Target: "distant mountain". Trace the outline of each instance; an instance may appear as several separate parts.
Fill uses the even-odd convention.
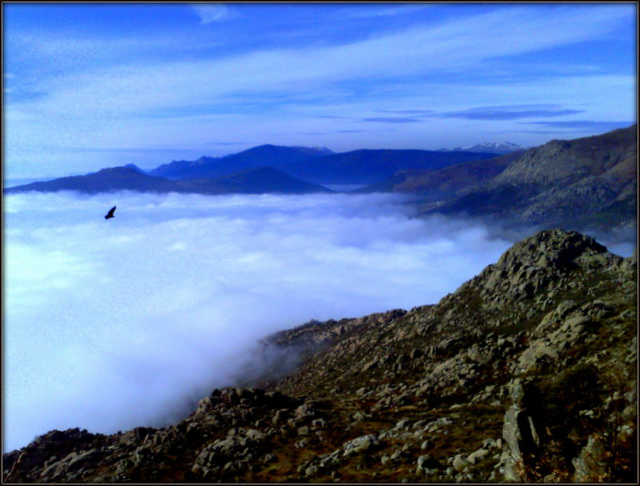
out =
[[[517,151],[525,150],[528,148],[521,145],[510,142],[486,142],[464,147],[459,147],[452,149],[442,149],[442,151],[460,151],[475,152],[490,153],[500,155]]]
[[[400,171],[384,181],[368,186],[357,191],[361,193],[380,192],[399,192],[419,194],[432,200],[440,200],[461,195],[475,187],[497,176],[509,166],[523,152],[512,152],[497,157],[460,163],[437,170],[414,170]]]
[[[140,173],[145,174],[146,174],[146,171],[145,171],[134,164],[129,163],[121,167],[129,168],[135,170]]]
[[[453,198],[444,201],[437,207],[425,206],[425,212],[462,213],[475,216],[490,215],[525,224],[553,224],[579,228],[591,226],[636,226],[637,172],[637,124],[628,128],[617,130],[601,135],[571,140],[554,140],[542,146],[526,150],[511,161],[495,159],[487,161],[484,168],[497,174],[485,173],[486,177],[470,181],[465,188],[467,173],[460,171],[460,177],[456,180],[456,172],[451,172],[452,179],[463,186]],[[421,174],[417,181],[408,176],[403,182],[404,186],[394,186],[394,190],[411,191],[411,186],[419,187],[420,192],[428,192],[428,178]],[[502,163],[508,164],[502,170],[498,170]],[[441,186],[434,184],[434,190],[440,190]],[[437,177],[433,173],[430,183]]]
[[[221,194],[235,193],[256,194],[269,193],[296,194],[320,192],[332,192],[327,188],[300,180],[273,168],[261,167],[222,177],[209,179],[204,178],[174,181],[145,174],[136,167],[125,166],[103,169],[98,172],[81,176],[66,177],[44,182],[37,182],[5,189],[4,193],[12,193],[32,191],[45,192],[53,192],[66,190],[90,193],[97,193],[127,190],[139,192]]]
[[[333,192],[322,186],[304,181],[272,167],[258,167],[213,179],[194,179],[175,181],[176,186],[181,188],[181,192],[196,192],[206,194],[240,193],[245,194],[302,194],[324,192]]]
[[[149,171],[150,175],[172,179],[187,179],[207,177],[218,177],[257,167],[268,166],[276,168],[301,179],[320,184],[367,184],[383,180],[400,170],[413,169],[426,169],[431,170],[466,161],[490,158],[493,154],[485,153],[425,151],[421,150],[358,150],[337,155],[324,148],[286,147],[270,145],[263,145],[238,153],[219,158],[203,157],[194,161],[175,161]]]
[[[399,150],[383,149],[375,150],[364,149],[349,152],[331,155],[316,159],[310,163],[302,165],[280,167],[285,171],[300,178],[322,184],[371,184],[382,181],[400,171],[413,169],[434,170],[472,160],[478,160],[490,158],[493,154],[464,152],[444,152],[421,150]]]
[[[305,153],[307,153],[315,157],[318,156],[331,155],[335,153],[333,151],[325,147],[311,147],[297,146],[293,146],[289,148],[291,148],[299,151]]]
[[[36,182],[4,189],[4,193],[11,193],[33,191],[43,192],[70,191],[75,191],[89,193],[111,192],[121,190],[129,190],[143,192],[170,192],[173,187],[171,181],[147,175],[136,168],[128,167],[116,167],[112,168],[106,168],[92,174],[64,177],[42,182]]]
[[[148,172],[150,175],[172,179],[212,178],[231,174],[250,169],[268,166],[284,170],[284,167],[295,166],[313,159],[334,153],[325,148],[291,147],[276,146],[268,144],[252,148],[239,153],[217,158],[204,156],[195,161],[176,161],[163,165]]]

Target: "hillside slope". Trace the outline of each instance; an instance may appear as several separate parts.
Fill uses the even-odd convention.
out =
[[[165,428],[142,428],[107,436],[76,429],[49,432],[22,449],[3,455],[4,482],[75,481],[127,482],[188,481],[194,482],[359,481],[485,482],[490,481],[637,481],[636,385],[637,259],[616,257],[587,235],[559,230],[539,232],[512,247],[496,262],[435,305],[322,323],[315,322],[275,334],[264,342],[264,354],[279,352],[302,358],[297,370],[282,379],[277,365],[248,387],[217,389],[200,401],[195,411],[181,422]]]
[[[431,200],[439,200],[457,197],[469,192],[494,178],[501,173],[523,153],[521,152],[512,152],[507,154],[486,159],[464,162],[436,170],[410,170],[398,172],[391,178],[357,191],[362,193],[377,192],[396,192],[418,194],[427,197]]]
[[[468,214],[474,216],[489,215],[525,224],[566,225],[574,227],[621,226],[636,226],[637,186],[637,124],[628,128],[617,130],[601,135],[572,140],[555,140],[525,152],[494,177],[464,194],[447,201],[436,208],[426,207],[425,212],[435,211],[447,214]]]

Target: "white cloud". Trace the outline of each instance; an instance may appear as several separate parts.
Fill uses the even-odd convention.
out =
[[[340,14],[352,18],[388,17],[403,15],[411,15],[425,9],[432,8],[432,5],[428,4],[406,4],[385,8],[379,5],[366,5],[362,7],[346,11],[341,11]]]
[[[202,24],[207,24],[224,21],[231,19],[233,16],[231,9],[226,5],[222,4],[194,4],[192,7],[200,18]]]
[[[75,116],[81,111],[89,110],[107,114],[124,113],[132,114],[169,107],[185,107],[225,102],[224,97],[233,94],[251,93],[255,96],[275,90],[284,90],[288,95],[307,91],[326,83],[374,77],[388,78],[413,74],[446,71],[460,71],[493,58],[524,53],[588,39],[614,28],[620,16],[619,9],[597,9],[597,13],[576,13],[575,9],[559,9],[552,18],[522,6],[451,22],[432,28],[413,28],[393,34],[368,39],[353,43],[326,47],[307,47],[257,51],[223,59],[157,62],[148,65],[122,66],[72,74],[55,79],[43,86],[50,96],[38,103],[41,108]],[[546,35],[520,35],[524,32],[544,31]],[[515,23],[521,26],[517,31],[512,28]],[[104,50],[112,49],[107,41]]]
[[[411,219],[412,210],[397,197],[388,195],[228,196],[111,194],[90,197],[60,193],[16,195],[5,197],[5,421],[5,448],[13,449],[54,428],[83,427],[91,431],[109,433],[189,414],[188,402],[209,393],[212,388],[231,384],[241,368],[251,357],[256,340],[272,332],[317,319],[356,317],[379,311],[433,303],[492,262],[510,245],[507,241],[489,237],[486,228],[464,222],[439,218],[427,220]],[[105,221],[102,215],[114,204],[119,205],[115,220]]]

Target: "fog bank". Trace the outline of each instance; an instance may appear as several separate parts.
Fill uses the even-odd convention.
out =
[[[242,196],[158,195],[127,193],[87,196],[70,193],[32,193],[5,196],[4,452],[18,448],[50,430],[78,427],[105,434],[145,425],[163,425],[169,416],[174,418],[191,412],[185,405],[218,387],[232,385],[237,372],[254,356],[249,352],[257,340],[271,333],[317,319],[357,317],[376,312],[434,303],[497,259],[514,242],[494,235],[481,225],[440,217],[412,219],[413,211],[398,195],[374,195]],[[103,215],[116,204],[115,218],[105,222]]]

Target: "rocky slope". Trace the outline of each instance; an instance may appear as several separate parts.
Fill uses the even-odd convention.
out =
[[[391,178],[376,184],[369,186],[358,191],[362,193],[375,192],[396,192],[418,194],[431,200],[438,201],[456,198],[472,191],[483,184],[493,179],[506,169],[512,163],[518,159],[522,152],[513,152],[487,159],[465,162],[441,169],[430,171],[419,170],[401,171],[397,173]]]
[[[635,226],[637,193],[637,124],[628,128],[616,130],[602,135],[572,140],[554,140],[542,146],[528,150],[496,176],[465,194],[444,204],[437,211],[451,214],[464,212],[473,215],[489,215],[528,224],[562,225],[577,228],[600,226]]]
[[[513,246],[495,263],[435,305],[322,323],[314,322],[276,334],[264,342],[264,350],[292,351],[302,360],[295,372],[278,378],[279,369],[264,370],[263,377],[246,387],[218,389],[200,401],[194,413],[175,425],[157,429],[143,427],[109,436],[79,430],[53,431],[35,439],[28,447],[3,455],[4,482],[112,481],[249,482],[296,481],[544,482],[599,481],[637,481],[637,386],[636,365],[637,259],[616,257],[587,235],[560,230],[542,231]]]

